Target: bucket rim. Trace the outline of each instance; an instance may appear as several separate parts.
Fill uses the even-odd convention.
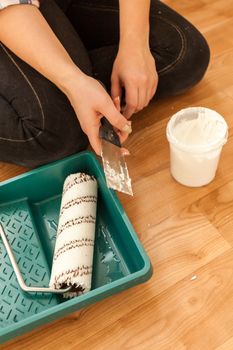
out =
[[[205,153],[216,150],[217,149],[221,147],[227,142],[228,136],[228,126],[223,116],[222,116],[217,112],[216,111],[206,107],[202,107],[199,106],[195,107],[190,107],[184,108],[180,110],[173,115],[172,115],[167,124],[166,130],[166,134],[168,142],[180,150],[184,152],[196,154],[194,153]],[[183,143],[173,136],[172,132],[172,128],[178,116],[185,112],[193,110],[197,110],[199,109],[204,110],[208,110],[213,116],[216,120],[221,121],[224,127],[222,135],[224,137],[220,137],[216,140],[208,144],[209,145],[203,144],[195,145],[187,146],[189,145]]]

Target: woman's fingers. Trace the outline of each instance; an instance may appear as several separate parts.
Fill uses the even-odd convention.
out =
[[[127,156],[131,154],[130,153],[129,150],[125,148],[121,148],[121,152],[123,156]]]
[[[153,84],[153,86],[151,92],[151,100],[153,98],[156,92],[157,88],[157,83]]]
[[[99,127],[95,127],[91,128],[89,132],[87,134],[89,141],[92,147],[97,155],[101,155],[101,142],[99,136],[99,132],[100,124]]]
[[[147,107],[148,101],[149,103],[148,98],[148,89],[145,87],[139,87],[139,93],[138,91],[139,97],[139,102],[137,107],[137,111],[138,111],[142,110],[146,105]]]
[[[139,99],[138,110],[141,110],[148,105],[151,100],[155,94],[157,86],[157,84],[154,79],[149,79],[151,80],[147,81],[139,87]]]
[[[121,96],[121,88],[120,81],[118,77],[112,77],[111,82],[111,93],[112,99],[117,98],[115,97]]]
[[[125,85],[125,100],[126,104],[123,111],[123,115],[128,119],[137,111],[138,101],[138,90],[137,86],[132,83]]]
[[[100,125],[98,126],[93,127],[88,131],[87,135],[90,143],[97,155],[101,155],[101,141],[99,137],[99,131]],[[119,135],[120,143],[123,144],[125,142],[129,135],[129,133],[120,131],[117,131],[118,137]],[[124,151],[125,155],[129,154],[125,148]]]
[[[151,88],[147,90],[146,101],[146,102],[145,106],[149,106],[148,105],[153,97],[154,97],[156,91],[156,87],[154,86],[151,87]]]
[[[145,85],[144,83],[138,84],[130,84],[126,85],[125,89],[126,91],[126,104],[123,111],[123,115],[128,119],[136,112],[141,110],[148,105],[151,99],[154,95],[156,91],[156,86],[152,83],[145,82]]]
[[[121,103],[120,96],[118,96],[114,98],[113,101],[115,106],[120,113],[121,109]]]
[[[117,133],[119,137],[121,145],[122,144],[127,140],[127,139],[129,135],[130,134],[118,131]]]
[[[97,155],[101,155],[101,151],[102,149],[101,145],[101,141],[99,137],[99,131],[100,125],[98,126],[92,127],[88,133],[87,134],[89,141],[92,147],[96,153]],[[121,131],[117,131],[118,137],[119,135],[120,143],[122,144],[125,142],[129,135],[129,133],[126,133]],[[124,155],[128,155],[129,153],[124,147]]]
[[[96,115],[91,118],[92,122],[89,126],[84,129],[87,134],[90,143],[95,152],[99,155],[101,155],[101,142],[99,136],[99,129],[101,125],[101,116],[105,116],[111,124],[117,131],[120,138],[121,143],[125,141],[132,130],[131,127],[131,121],[129,121],[118,111],[110,97],[105,95],[105,98],[102,100],[98,109],[95,113]],[[91,114],[89,112],[89,117]]]
[[[120,81],[118,77],[114,77],[116,78],[112,78],[111,87],[111,95],[115,106],[120,113],[120,108],[121,108],[120,104],[121,90],[121,86]]]
[[[126,119],[117,109],[114,105],[111,99],[109,99],[109,101],[103,106],[101,106],[100,113],[105,116],[111,124],[114,127],[119,130],[128,134],[130,134],[132,130],[131,127],[131,122]]]

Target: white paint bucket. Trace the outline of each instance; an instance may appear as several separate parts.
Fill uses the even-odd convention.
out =
[[[171,173],[175,180],[184,185],[192,187],[197,187],[205,185],[209,183],[214,179],[218,165],[222,147],[226,143],[228,135],[228,127],[226,122],[222,116],[215,111],[204,107],[191,107],[189,108],[183,109],[172,116],[168,123],[166,131],[167,136],[170,146],[170,167]]]

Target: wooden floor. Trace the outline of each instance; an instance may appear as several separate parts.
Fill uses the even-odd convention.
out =
[[[233,0],[167,0],[168,3],[189,19],[206,35],[212,51],[211,64],[205,79],[191,91],[179,97],[168,99],[152,105],[134,119],[134,132],[128,143],[132,155],[128,160],[134,186],[135,196],[131,198],[121,195],[120,198],[154,266],[154,275],[146,284],[135,287],[34,331],[4,345],[1,349],[14,350],[86,349],[91,350],[97,349],[180,350],[233,350],[233,344],[233,111]],[[229,140],[223,151],[217,178],[208,186],[197,189],[186,188],[176,183],[171,177],[169,171],[169,150],[165,135],[165,126],[170,116],[183,107],[200,105],[214,109],[224,116],[230,127]],[[0,163],[0,180],[4,180],[26,170],[18,167]]]

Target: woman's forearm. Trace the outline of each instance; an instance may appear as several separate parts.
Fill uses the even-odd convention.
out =
[[[55,84],[64,92],[66,88],[66,84],[72,76],[74,71],[77,77],[77,68],[66,51],[45,20],[38,8],[30,5],[14,5],[0,11],[0,41],[14,53]]]
[[[120,46],[136,45],[143,46],[148,46],[149,40],[149,18],[150,4],[150,0],[119,0],[120,6]]]

